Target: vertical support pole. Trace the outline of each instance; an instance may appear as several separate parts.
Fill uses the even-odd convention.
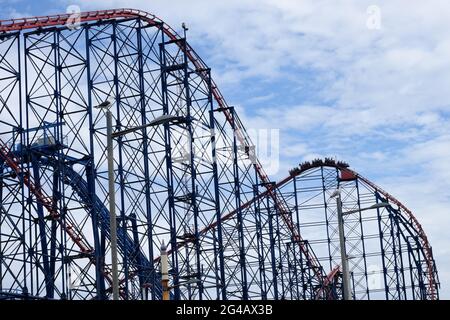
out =
[[[39,199],[36,199],[37,203],[37,212],[38,216],[37,221],[38,232],[36,236],[40,235],[39,236],[41,244],[42,256],[42,260],[44,275],[46,291],[46,297],[51,297],[52,295],[53,284],[52,283],[52,276],[50,273],[49,258],[48,253],[47,234],[46,225],[43,206]],[[39,167],[38,160],[32,155],[32,164],[33,170],[34,182],[36,189],[40,191],[41,187]]]
[[[107,129],[107,147],[108,169],[109,195],[110,224],[111,250],[112,269],[113,293],[113,300],[119,300],[118,266],[117,247],[117,236],[116,213],[115,186],[114,163],[113,145],[112,136],[112,114],[109,109],[106,111]]]
[[[386,259],[385,255],[385,251],[383,242],[384,240],[383,238],[382,221],[381,213],[379,208],[377,208],[377,216],[378,220],[379,236],[380,242],[381,254],[383,269],[383,273],[385,289],[385,294],[386,300],[390,300],[388,295],[389,291],[387,279],[387,271],[385,259]],[[376,203],[379,203],[379,195],[376,189],[375,191],[376,199]]]
[[[399,282],[400,281],[399,276],[399,270],[397,262],[397,256],[398,254],[395,242],[396,242],[395,231],[394,233],[395,224],[393,216],[393,212],[389,211],[389,215],[390,233],[392,249],[392,254],[394,262],[394,269],[396,282],[395,286],[395,290],[397,294],[397,299],[401,299],[400,289]]]
[[[28,69],[29,49],[27,45],[28,36],[24,34],[24,55],[23,59],[24,63],[24,72],[25,94],[25,104],[24,108],[25,118],[25,129],[30,129],[29,122],[30,107],[29,105],[30,101],[29,94],[29,83],[28,85],[29,77]],[[31,230],[31,220],[29,216],[30,208],[31,207],[29,201],[30,193],[29,189],[25,188],[24,176],[20,176],[20,180],[22,192],[22,232],[28,229]],[[29,253],[26,247],[26,241],[24,238],[23,245],[24,276],[23,279],[23,294],[27,295],[32,288],[32,273],[33,269],[31,261],[29,262],[28,255]],[[27,157],[30,143],[30,137],[29,130],[26,130],[23,136],[22,147],[22,157]],[[25,161],[21,161],[21,172],[25,172],[26,169],[29,169],[29,164]],[[31,234],[29,231],[29,242],[31,243]],[[29,264],[29,268],[27,271],[27,262]],[[26,274],[31,274],[29,279]],[[30,288],[27,287],[29,282]],[[25,239],[25,234],[23,236]]]
[[[161,245],[161,250],[160,254],[161,260],[161,272],[162,296],[162,300],[170,300],[170,291],[168,284],[169,280],[168,273],[168,257],[166,249],[168,249],[167,248],[163,241]]]
[[[225,270],[224,251],[222,229],[221,211],[220,196],[219,183],[217,161],[216,139],[215,126],[215,121],[213,107],[212,103],[211,82],[210,72],[208,69],[208,80],[209,96],[208,98],[211,104],[210,117],[210,122],[212,153],[213,167],[214,185],[215,207],[215,215],[217,226],[217,238],[218,246],[216,254],[218,256],[219,264],[219,278],[217,281],[220,288],[220,298],[223,300],[227,300],[227,295],[225,277]]]
[[[18,72],[17,76],[19,95],[19,126],[20,144],[23,148],[26,144],[25,136],[23,133],[23,116],[24,116],[22,92],[22,65],[21,61],[22,61],[20,53],[21,51],[21,37],[19,32],[16,37],[17,37],[17,53]],[[25,237],[24,234],[22,239],[21,244],[23,266],[23,282],[24,284],[23,289],[23,293],[26,294],[27,292],[27,286],[26,277],[27,273],[26,254],[26,246]],[[21,214],[20,212],[22,223],[22,233],[26,232],[25,231],[25,214],[26,210],[25,199],[25,190],[22,179],[20,179],[20,184]],[[20,166],[21,172],[24,172],[24,161],[21,161]],[[23,59],[25,65],[24,67],[26,72],[26,57],[25,53]],[[25,77],[25,93],[27,93],[26,75]],[[23,154],[19,155],[22,159]],[[26,44],[23,45],[26,47]]]
[[[290,246],[292,243],[288,242],[284,245],[286,245],[286,251],[285,253],[287,257],[287,268],[288,288],[288,297],[293,300],[294,299],[298,299],[298,292],[296,292],[296,286],[294,289],[293,270],[293,263],[295,263],[295,260],[291,261],[291,250]],[[283,293],[284,295],[284,290]]]
[[[359,219],[361,235],[362,246],[362,250],[364,262],[364,272],[366,288],[367,299],[370,300],[370,294],[368,278],[367,265],[366,253],[365,246],[365,241],[363,223],[361,211],[360,192],[358,179],[355,180],[357,195],[357,204],[359,211]]]
[[[337,210],[338,214],[338,225],[339,233],[340,247],[341,261],[343,277],[343,296],[344,300],[351,300],[351,293],[350,282],[348,262],[345,246],[344,222],[343,218],[342,207],[341,194],[339,190],[336,199]]]
[[[125,209],[125,185],[123,169],[123,136],[118,136],[118,173],[120,189],[120,212],[119,237],[123,242],[127,236]],[[119,51],[117,37],[117,28],[118,23],[114,20],[112,24],[113,30],[112,36],[114,60],[114,83],[116,106],[116,129],[120,131],[121,129],[121,92],[119,86],[119,72],[118,68],[119,62]],[[129,272],[128,267],[128,255],[127,250],[123,250],[123,268],[125,288],[124,289],[124,296],[127,300],[129,295],[128,280],[128,276]]]
[[[214,265],[216,272],[219,271],[219,263],[217,257],[218,254],[221,249],[219,248],[219,244],[215,230],[212,230],[212,234],[211,239],[212,237],[213,250],[215,257],[214,261]],[[222,290],[221,285],[221,277],[216,273],[215,277],[216,293],[216,300],[221,300],[221,291]],[[226,300],[224,299],[222,299],[222,300]]]
[[[233,140],[233,163],[234,183],[235,205],[237,209],[237,215],[236,213],[239,241],[239,261],[241,273],[242,289],[242,300],[248,300],[248,292],[247,269],[245,255],[245,246],[243,226],[243,219],[241,207],[240,190],[239,170],[237,149],[236,126],[236,122],[235,111],[233,107],[230,108],[232,120]]]
[[[156,299],[155,293],[156,281],[154,266],[153,262],[154,258],[153,247],[153,234],[152,211],[151,207],[150,184],[149,156],[148,145],[149,137],[148,139],[147,130],[143,129],[142,131],[143,137],[143,141],[142,143],[143,147],[142,151],[144,164],[145,194],[146,217],[147,229],[147,238],[148,240],[150,268],[149,272],[151,281],[150,286],[151,296],[152,300]],[[146,112],[146,106],[144,72],[143,52],[142,45],[142,21],[139,19],[139,26],[137,30],[138,52],[139,76],[140,97],[141,113],[142,126],[147,123]]]
[[[89,121],[89,141],[90,147],[89,151],[90,155],[88,163],[86,166],[86,176],[90,201],[89,206],[90,214],[92,222],[92,226],[94,242],[94,248],[95,262],[97,267],[96,270],[96,283],[97,299],[106,299],[104,275],[102,271],[104,267],[105,255],[105,251],[103,246],[101,246],[99,232],[98,211],[94,205],[95,191],[95,173],[94,146],[94,141],[95,129],[93,121],[92,108],[92,103],[93,81],[91,77],[90,58],[91,40],[89,36],[89,27],[87,24],[85,27],[86,53],[86,71],[88,87],[88,109],[87,109]]]
[[[355,296],[355,284],[354,273],[352,272],[351,271],[350,276],[353,290],[352,288],[351,293],[354,298]]]
[[[165,155],[166,169],[167,175],[166,179],[168,196],[168,208],[170,235],[170,240],[171,248],[177,248],[176,222],[175,207],[173,182],[171,142],[171,135],[170,124],[166,122],[164,126]],[[166,62],[165,41],[164,32],[162,32],[162,41],[160,44],[160,54],[161,76],[163,110],[163,115],[168,115],[169,111],[168,92]],[[180,300],[180,289],[178,285],[179,281],[178,260],[177,250],[171,250],[172,264],[172,269],[174,273],[173,281],[174,285],[174,300]],[[165,28],[161,24],[160,29]]]
[[[395,236],[396,234],[396,239],[398,242],[399,267],[400,283],[399,282],[401,296],[400,294],[399,298],[401,301],[402,297],[401,295],[403,295],[403,300],[407,300],[406,281],[407,281],[405,277],[405,265],[403,256],[404,252],[402,248],[402,238],[407,244],[407,238],[403,232],[401,228],[399,215],[399,211],[393,210],[394,212],[393,221],[394,219],[396,229]]]
[[[56,143],[62,143],[62,133],[63,113],[61,110],[61,74],[60,51],[60,30],[53,33],[54,39],[53,47],[54,53],[54,60],[55,84],[54,97],[56,109],[55,111],[56,115],[56,126],[54,129],[53,135]],[[62,151],[57,149],[55,157],[56,164],[53,168],[52,199],[53,211],[58,212],[58,204],[60,197],[59,186],[61,170],[60,166],[62,155]],[[55,277],[56,254],[57,234],[57,223],[55,219],[52,219],[51,223],[50,242],[50,255],[49,253],[50,273],[53,279]],[[54,287],[52,290],[50,298],[54,298]]]
[[[321,173],[322,189],[324,205],[326,230],[327,239],[328,257],[329,265],[329,269],[332,270],[334,266],[333,265],[333,260],[331,250],[330,227],[330,225],[328,217],[328,206],[327,202],[325,180],[324,173],[324,169],[322,166],[320,169]],[[339,173],[336,169],[336,174],[338,178]]]
[[[283,258],[282,245],[280,229],[280,214],[279,210],[277,206],[274,207],[275,213],[276,231],[276,235],[278,250],[278,265],[276,265],[277,271],[276,276],[281,278],[278,280],[277,278],[276,286],[281,285],[281,299],[285,300],[285,285],[284,281],[285,275],[283,268],[284,267],[282,261]],[[277,191],[275,188],[275,183],[271,183],[273,190],[276,195]],[[290,221],[292,221],[292,213],[289,209],[288,213]],[[277,287],[277,295],[276,299],[278,299],[279,295],[278,293],[279,289]]]
[[[293,177],[294,199],[295,208],[296,216],[296,222],[298,234],[301,235],[300,225],[299,204],[298,200],[297,179],[296,177]],[[306,299],[305,278],[304,274],[302,256],[301,252],[299,253],[300,263],[300,272],[301,286],[302,284],[301,291],[301,295],[304,301]],[[299,282],[298,276],[299,272],[297,272],[297,258],[295,252],[296,254],[296,242],[300,240],[298,239],[293,239],[292,251],[294,256],[295,268],[295,274],[297,286],[297,291]],[[296,298],[299,299],[300,295]]]
[[[187,118],[188,142],[190,158],[189,161],[189,167],[191,178],[191,198],[194,217],[194,241],[196,260],[196,275],[198,286],[198,299],[203,301],[203,284],[201,281],[202,276],[201,263],[201,247],[200,245],[198,227],[199,211],[197,199],[197,188],[196,181],[197,177],[196,172],[196,168],[194,162],[194,153],[193,142],[194,140],[192,122],[194,119],[191,115],[191,105],[192,107],[191,95],[189,85],[188,60],[186,52],[187,52],[187,47],[186,36],[182,41],[183,50],[184,74],[184,83],[186,100]],[[184,34],[186,35],[186,29]]]
[[[416,251],[417,257],[417,263],[416,261],[417,267],[417,272],[419,279],[419,285],[420,291],[419,289],[420,295],[420,300],[426,300],[427,298],[426,289],[424,279],[424,272],[422,267],[422,263],[420,251],[421,251],[421,246],[417,236],[414,236],[415,247],[414,250]]]
[[[274,299],[278,301],[278,287],[277,278],[278,274],[276,266],[275,245],[274,228],[273,223],[274,215],[276,218],[276,213],[271,212],[270,203],[269,197],[267,197],[267,205],[268,211],[270,244],[271,265],[272,271],[272,285],[274,292]]]
[[[51,219],[51,231],[50,236],[51,240],[50,247],[50,253],[49,257],[50,261],[50,275],[52,276],[52,280],[56,278],[55,271],[55,267],[57,259],[56,255],[57,237],[57,228],[58,224],[56,219]],[[52,183],[52,192],[53,190],[52,199],[53,209],[55,212],[59,211],[57,207],[58,207],[58,203],[60,198],[59,186],[60,178],[60,167],[58,162],[58,165],[54,167]],[[54,282],[51,291],[51,298],[54,298]]]
[[[264,262],[263,245],[262,247],[263,237],[261,225],[261,211],[260,200],[256,200],[254,203],[255,218],[256,230],[257,244],[257,248],[259,268],[260,283],[261,299],[263,300],[267,300],[267,290],[265,272]],[[259,192],[258,177],[255,173],[256,180],[255,178],[256,183],[253,187],[253,198],[257,199]]]
[[[399,218],[395,218],[396,226],[397,230],[397,234],[400,263],[399,270],[400,276],[401,278],[400,289],[403,294],[403,300],[407,300],[406,284],[404,268],[403,253],[401,240],[400,233],[400,227],[398,219]]]
[[[143,263],[142,259],[142,255],[138,254],[140,253],[140,246],[138,229],[137,222],[137,217],[135,213],[134,212],[129,215],[129,218],[126,220],[131,222],[131,227],[133,238],[133,247],[132,254],[133,258],[139,267],[141,269],[142,269]],[[144,299],[142,288],[144,288],[144,273],[142,270],[138,270],[138,278],[140,286],[140,289],[139,294],[141,295],[141,299]],[[126,224],[122,227],[126,228]]]
[[[416,300],[416,296],[415,287],[416,287],[414,279],[414,271],[411,259],[412,254],[413,255],[410,243],[409,241],[410,237],[407,237],[406,240],[408,255],[409,272],[411,284],[412,300]]]

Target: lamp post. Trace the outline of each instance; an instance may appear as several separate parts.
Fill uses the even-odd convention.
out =
[[[111,259],[111,268],[113,300],[119,300],[119,290],[118,267],[117,236],[116,204],[115,193],[114,157],[113,150],[113,138],[119,137],[132,132],[144,129],[148,127],[155,126],[170,122],[186,122],[185,118],[177,116],[163,115],[144,125],[131,128],[121,131],[113,133],[112,114],[110,110],[111,102],[107,100],[96,106],[96,108],[105,110],[106,115],[107,133],[107,149],[108,171],[109,197],[110,227]]]
[[[336,198],[336,202],[338,217],[338,222],[339,240],[340,246],[341,262],[343,278],[343,300],[350,300],[353,298],[351,296],[350,273],[347,254],[346,255],[345,242],[344,225],[343,216],[358,212],[389,206],[389,203],[385,202],[378,203],[366,208],[362,208],[345,212],[342,211],[341,193],[339,188],[334,191],[330,198]]]
[[[162,278],[161,282],[162,286],[162,300],[170,300],[169,293],[169,288],[168,284],[169,280],[168,273],[168,263],[167,248],[163,241],[161,245],[160,251],[161,263],[161,274]]]
[[[119,300],[119,283],[118,274],[117,241],[117,225],[115,208],[116,210],[115,192],[114,161],[113,155],[112,126],[112,114],[110,110],[111,103],[110,101],[106,101],[95,107],[97,108],[105,110],[107,129],[107,150],[108,172],[109,195],[110,231],[111,260],[111,268],[112,286],[113,300]]]
[[[171,289],[185,285],[198,283],[201,281],[197,279],[195,279],[189,280],[178,284],[173,286],[169,286],[168,259],[167,251],[167,247],[163,241],[160,248],[160,254],[161,260],[160,258],[161,268],[161,274],[162,296],[162,300],[170,300],[170,291]]]
[[[343,278],[343,300],[350,300],[351,295],[350,292],[350,277],[348,264],[348,260],[346,255],[345,246],[345,239],[343,221],[342,205],[341,198],[341,194],[338,188],[331,196],[331,198],[336,198],[336,202],[338,217],[338,224],[339,238],[340,248],[341,262]]]

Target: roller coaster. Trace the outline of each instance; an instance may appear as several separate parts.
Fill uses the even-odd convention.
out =
[[[341,192],[346,253],[350,270],[352,299],[421,300],[439,299],[439,280],[431,246],[418,220],[400,201],[351,169],[346,163],[328,159],[302,163],[290,171],[286,178],[278,182],[271,181],[254,152],[255,148],[234,107],[228,105],[211,76],[210,69],[182,36],[154,15],[134,9],[109,10],[0,21],[0,299],[110,299],[112,290],[106,142],[106,122],[104,113],[94,107],[110,99],[115,131],[145,125],[161,115],[176,115],[186,120],[135,131],[116,139],[114,152],[118,248],[119,252],[120,298],[126,300],[158,300],[162,295],[159,248],[164,241],[168,246],[172,300],[252,299],[335,300],[343,298],[343,288],[337,207],[331,196],[337,188]],[[387,206],[372,206],[383,201]]]

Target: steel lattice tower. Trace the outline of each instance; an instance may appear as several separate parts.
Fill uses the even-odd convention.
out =
[[[379,201],[388,201],[392,205],[367,216],[357,213],[345,219],[347,253],[351,256],[353,296],[358,299],[437,299],[439,282],[430,246],[420,225],[409,210],[394,198],[342,164],[327,159],[298,167],[285,179],[277,183],[270,180],[254,154],[254,147],[234,108],[228,105],[210,75],[210,70],[183,37],[154,15],[130,9],[80,13],[80,25],[76,29],[67,24],[73,17],[66,15],[0,21],[0,298],[107,299],[111,292],[109,241],[110,236],[106,160],[106,126],[104,114],[94,107],[109,99],[112,104],[115,131],[144,125],[161,115],[179,115],[187,120],[144,129],[116,139],[114,152],[121,295],[122,299],[161,299],[159,249],[163,241],[169,244],[170,273],[173,284],[172,299],[338,299],[342,296],[336,228],[336,209],[328,200],[330,192],[339,185],[343,191],[344,207],[353,209]],[[383,276],[381,289],[371,289],[370,276],[377,273]],[[370,269],[372,265],[380,265],[378,270]]]

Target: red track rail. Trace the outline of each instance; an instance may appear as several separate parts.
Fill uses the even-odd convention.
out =
[[[335,277],[339,274],[340,270],[340,265],[336,265],[326,277],[322,288],[319,289],[318,292],[321,293],[325,292],[327,294],[326,296],[326,300],[334,300],[333,295],[332,297],[331,292],[326,292],[326,290],[332,283]],[[317,299],[322,296],[319,293],[317,296]]]
[[[166,24],[160,19],[154,15],[140,10],[130,9],[113,9],[107,10],[84,12],[77,15],[64,14],[5,20],[0,20],[0,32],[8,32],[64,25],[74,17],[79,18],[79,22],[85,22],[111,19],[122,18],[139,18],[151,25],[161,26],[162,30],[172,41],[180,38],[176,31]],[[284,205],[270,186],[270,180],[257,159],[256,161],[255,168],[261,181],[267,185],[267,193],[274,201],[279,210],[281,217],[292,234],[294,239],[298,240],[299,246],[305,257],[313,268],[316,277],[318,281],[322,282],[322,276],[319,262],[309,252],[302,244],[301,237],[294,225],[289,215],[289,211]],[[214,81],[211,78],[212,93],[221,110],[230,124],[235,126],[235,134],[240,143],[246,146],[251,146],[251,140],[243,127],[238,122],[233,121],[233,117],[223,96]],[[201,71],[207,69],[206,65],[189,44],[186,44],[186,54],[197,70],[206,78],[206,74]],[[238,210],[235,210],[226,216],[231,217]],[[176,42],[180,47],[180,49],[184,50],[181,43]]]

